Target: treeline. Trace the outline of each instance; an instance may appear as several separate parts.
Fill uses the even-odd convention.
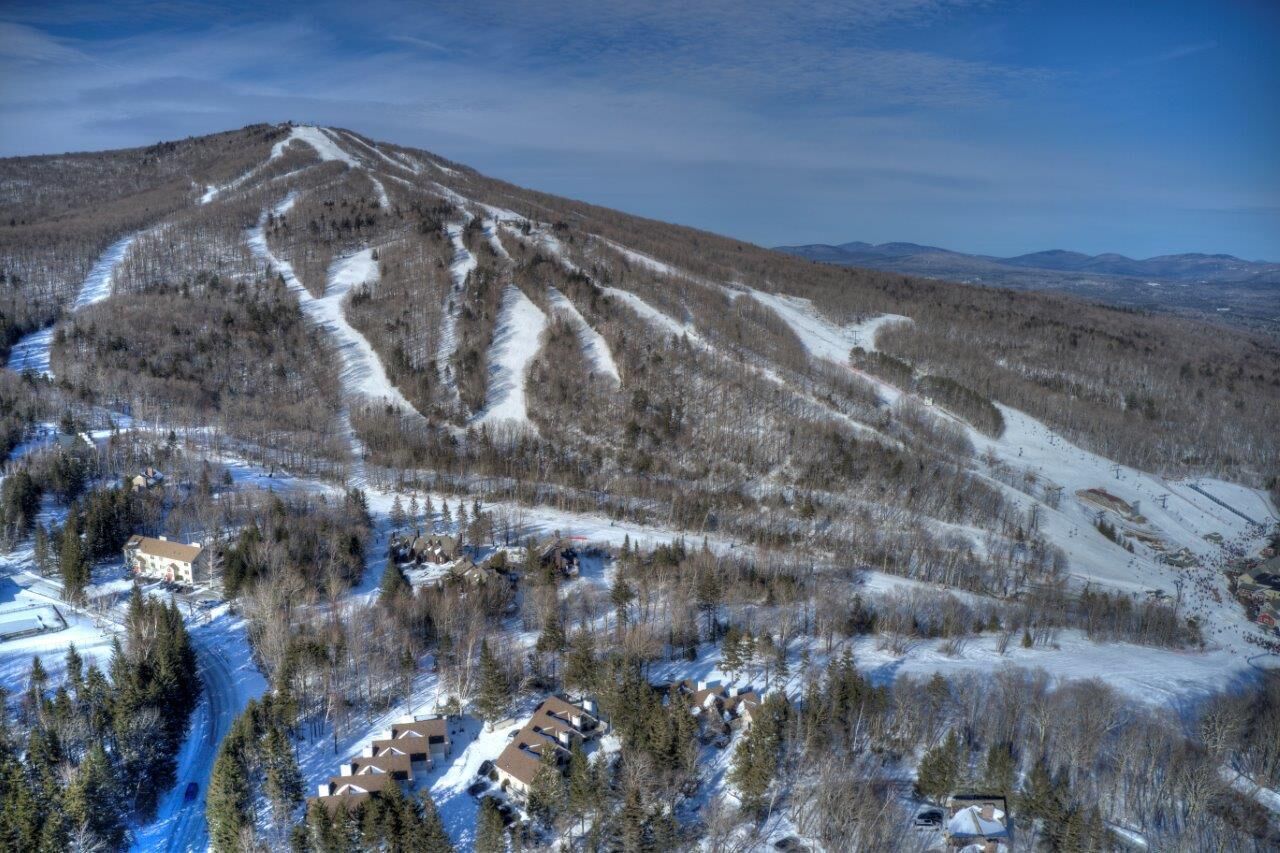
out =
[[[176,606],[142,598],[136,587],[125,620],[124,643],[116,642],[107,674],[82,658],[73,645],[67,649],[65,678],[59,683],[50,678],[38,657],[33,660],[27,687],[14,715],[7,708],[0,738],[0,837],[7,849],[41,851],[124,849],[128,843],[128,824],[151,820],[161,796],[175,784],[176,756],[202,688],[193,650]]]
[[[989,399],[954,380],[947,377],[932,375],[921,376],[916,385],[917,391],[922,395],[933,398],[937,403],[967,421],[980,431],[995,438],[1000,437],[1004,430],[1004,418],[999,410]]]

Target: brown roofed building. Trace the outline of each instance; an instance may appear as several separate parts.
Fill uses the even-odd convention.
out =
[[[414,776],[411,758],[406,754],[390,751],[380,755],[363,755],[355,757],[341,767],[341,774],[345,777],[356,776],[374,773],[387,774],[398,781],[412,781]],[[372,752],[371,748],[366,748],[366,752]]]
[[[207,580],[207,550],[196,544],[186,544],[169,540],[164,537],[154,538],[135,534],[128,539],[123,549],[126,566],[138,576],[161,580],[192,584],[197,580]]]
[[[380,796],[389,786],[400,784],[388,773],[367,773],[360,775],[348,775],[331,777],[328,782],[319,784],[319,795],[315,799],[332,812],[341,807],[353,808],[373,797]]]
[[[522,797],[528,794],[529,787],[540,768],[542,757],[546,750],[554,750],[557,765],[562,765],[567,761],[572,743],[595,739],[608,731],[608,725],[596,713],[594,702],[586,701],[580,707],[560,697],[552,696],[542,701],[534,711],[530,719],[498,757],[495,766],[499,783],[505,790]]]

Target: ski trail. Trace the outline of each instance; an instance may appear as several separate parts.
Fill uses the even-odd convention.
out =
[[[349,141],[357,144],[371,152],[392,167],[416,174],[420,171],[405,163],[392,158],[375,146],[368,143],[356,137],[350,133],[344,132],[343,136]]]
[[[363,334],[349,324],[342,305],[346,296],[355,285],[378,281],[379,266],[372,256],[373,249],[366,248],[352,255],[335,260],[330,268],[328,285],[324,296],[316,300],[304,287],[298,294],[303,308],[309,317],[328,332],[336,341],[343,363],[341,378],[345,389],[348,393],[388,403],[404,414],[418,413],[413,406],[394,385],[386,373],[384,364]]]
[[[28,371],[42,376],[52,377],[50,366],[50,351],[54,327],[49,326],[23,336],[12,346],[6,368],[19,374]]]
[[[619,300],[634,312],[652,324],[677,337],[686,336],[693,342],[704,347],[707,346],[693,325],[679,322],[650,304],[634,293],[610,286],[600,288],[607,294]]]
[[[266,241],[265,230],[268,215],[265,211],[255,226],[248,231],[247,242],[251,250],[258,259],[280,274],[289,290],[297,295],[305,313],[314,320],[324,310],[314,304],[322,300],[316,300],[297,277],[290,263],[275,256]],[[356,433],[351,421],[349,409],[344,399],[339,410],[339,422],[353,454],[353,467],[348,473],[348,485],[363,489],[368,483],[368,476],[364,461],[366,450]],[[271,209],[270,213],[277,217],[286,214],[296,201],[297,193],[292,191],[284,200]],[[341,373],[345,389],[346,382],[353,374],[348,371],[345,364]],[[340,344],[339,350],[345,360],[347,355]],[[364,340],[353,328],[352,333]],[[385,381],[385,370],[381,373]],[[407,411],[413,411],[411,405]]]
[[[547,324],[546,315],[517,286],[507,285],[488,360],[489,381],[484,411],[478,414],[476,421],[486,423],[506,421],[532,427],[528,417],[525,382],[529,366],[540,348],[541,336]]]
[[[389,212],[391,207],[391,203],[383,183],[371,173],[367,173],[367,176],[373,184],[376,191],[381,209],[385,212]]]
[[[498,227],[495,221],[491,218],[487,218],[482,221],[484,232],[487,238],[496,255],[505,260],[510,261],[511,258],[501,241],[498,231]]]
[[[141,232],[135,232],[112,243],[95,262],[80,287],[70,309],[72,313],[103,301],[111,295],[115,270]],[[50,326],[23,336],[12,346],[6,368],[19,373],[29,371],[51,378],[50,353],[54,327]]]
[[[71,310],[76,311],[102,301],[110,296],[113,283],[114,272],[139,234],[135,233],[121,239],[111,245],[95,263],[81,286]]]
[[[466,247],[461,224],[449,224],[446,229],[454,250],[454,256],[450,264],[451,284],[442,313],[440,337],[437,355],[437,368],[441,381],[450,392],[454,401],[461,404],[456,382],[452,374],[451,359],[457,348],[457,320],[461,302],[465,293],[466,278],[477,268],[477,261]]]
[[[583,348],[596,371],[609,375],[617,385],[621,386],[621,379],[617,367],[607,343],[601,335],[589,325],[573,303],[562,293],[555,288],[548,286],[547,291],[553,309],[568,316],[575,327]]]

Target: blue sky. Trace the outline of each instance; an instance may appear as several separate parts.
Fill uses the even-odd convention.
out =
[[[420,146],[516,183],[763,243],[907,240],[1000,255],[1057,247],[1142,256],[1183,251],[1221,252],[1280,261],[1280,3],[1176,0],[999,2],[995,0],[802,0],[792,3],[573,0],[569,2],[361,3],[6,2],[0,3],[0,156],[120,147],[285,119],[351,127],[375,138]]]

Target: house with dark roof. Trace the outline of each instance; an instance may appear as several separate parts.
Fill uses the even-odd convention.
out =
[[[580,705],[576,705],[561,697],[553,696],[542,701],[535,709],[529,721],[520,729],[495,762],[495,769],[500,787],[519,798],[527,796],[530,786],[541,767],[543,756],[550,750],[557,766],[562,767],[567,763],[572,745],[599,738],[608,731],[608,723],[598,716],[594,701],[586,700]]]

